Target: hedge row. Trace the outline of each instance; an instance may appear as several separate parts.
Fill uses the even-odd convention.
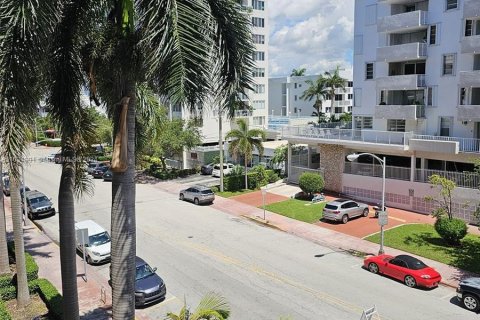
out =
[[[29,253],[25,252],[25,257],[27,276],[27,280],[30,281],[34,280],[38,278],[38,270],[39,270],[38,266],[33,258]],[[7,244],[10,260],[13,264],[15,261],[15,249],[14,242],[10,240]],[[11,276],[7,275],[3,276],[0,276],[0,288],[4,286],[5,285],[7,281],[6,277],[10,277],[11,278]],[[16,277],[14,276],[11,280],[10,283],[14,285],[16,284]]]
[[[249,172],[247,175],[248,185],[248,189],[257,189],[268,184],[269,183],[273,183],[279,180],[281,178],[272,170],[264,170],[258,170],[255,172]],[[245,189],[245,175],[234,175],[230,176],[224,176],[224,190],[229,191],[237,191]]]
[[[145,172],[150,175],[162,180],[166,180],[173,179],[180,177],[186,177],[190,175],[198,173],[198,169],[197,168],[187,169],[171,169],[167,171],[164,171],[155,167],[156,166],[151,166],[151,168],[146,170]]]
[[[60,147],[61,145],[61,140],[55,140],[47,139],[45,140],[39,141],[38,144],[41,145],[52,147]]]
[[[12,318],[7,309],[5,304],[3,300],[0,300],[0,319],[5,320],[12,320]]]

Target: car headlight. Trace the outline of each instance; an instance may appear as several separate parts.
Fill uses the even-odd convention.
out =
[[[432,277],[429,275],[422,275],[421,278],[425,279],[429,279]]]
[[[95,255],[99,256],[101,254],[99,252],[93,251],[92,250],[92,254]]]
[[[137,297],[141,297],[145,294],[142,292],[135,292],[135,296]]]

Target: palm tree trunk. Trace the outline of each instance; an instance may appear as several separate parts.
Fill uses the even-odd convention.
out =
[[[20,184],[18,178],[14,176],[10,176],[11,198],[12,220],[13,227],[15,248],[16,271],[17,275],[17,308],[23,308],[28,304],[30,299],[28,287],[26,269],[25,252],[23,234],[23,221],[20,194]]]
[[[245,154],[245,189],[248,189],[248,180],[247,167],[248,159],[247,161],[247,157]]]
[[[7,243],[6,232],[5,209],[4,204],[3,183],[3,179],[4,178],[0,177],[0,275],[5,274],[10,272],[9,265],[9,261]],[[2,161],[0,161],[0,176],[3,171]]]
[[[224,181],[223,168],[223,160],[224,162],[223,155],[223,146],[222,127],[222,111],[220,108],[218,116],[219,122],[219,159],[220,165],[219,163],[220,173],[220,192],[224,192],[224,186],[223,179]]]
[[[74,157],[74,152],[72,148],[67,146],[62,146],[62,154],[66,159],[62,165],[62,173],[60,181],[58,201],[59,217],[60,253],[63,302],[63,317],[65,320],[70,319],[79,319],[79,311],[77,285],[76,252],[76,243],[74,197],[75,170],[73,161]]]
[[[335,89],[333,86],[331,93],[331,114],[335,114],[334,111],[335,111],[334,108],[335,93]],[[332,117],[330,115],[329,121]]]
[[[135,84],[127,81],[125,84],[126,94],[130,98],[127,114],[128,145],[127,152],[128,166],[126,172],[113,172],[112,191],[111,232],[111,270],[112,294],[112,315],[114,320],[130,320],[135,318],[135,302],[134,298],[135,288],[135,281],[136,233],[135,210],[135,93]]]

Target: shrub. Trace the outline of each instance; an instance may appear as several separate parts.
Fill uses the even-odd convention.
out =
[[[27,280],[30,281],[37,279],[38,279],[38,270],[39,270],[38,266],[33,258],[29,253],[25,253],[26,264],[27,276]]]
[[[224,177],[224,190],[227,191],[236,191],[243,190],[245,187],[245,176],[243,175],[237,175],[233,176],[232,174],[232,176],[228,176]],[[256,189],[258,188],[257,179],[257,174],[252,172],[247,174],[248,184],[248,189]]]
[[[5,320],[11,320],[12,318],[8,311],[4,302],[5,301],[0,300],[0,319]]]
[[[267,170],[267,177],[268,183],[274,183],[281,179],[280,178],[278,174],[273,170]]]
[[[61,140],[44,139],[46,140],[39,141],[38,144],[41,145],[52,147],[60,147],[61,145]]]
[[[219,192],[219,186],[212,186],[211,188],[212,192],[216,193]]]
[[[112,157],[110,156],[98,156],[97,159],[99,161],[111,161],[112,159]]]
[[[7,274],[0,276],[0,289],[5,287],[13,285],[12,284],[12,275],[10,274]]]
[[[308,194],[310,195],[317,192],[321,192],[323,190],[324,186],[324,181],[322,176],[318,174],[307,172],[303,172],[305,173],[302,173],[299,179],[299,186],[303,192]]]
[[[434,227],[437,232],[448,244],[453,245],[459,245],[461,240],[466,236],[467,232],[467,224],[463,220],[456,218],[451,219],[447,218],[440,218],[436,220]]]
[[[14,286],[8,286],[6,287],[0,288],[0,299],[4,301],[6,301],[11,300],[16,298],[16,287]]]
[[[267,185],[268,183],[268,174],[266,168],[262,165],[257,165],[253,167],[250,172],[258,174],[256,178],[257,180],[257,187],[261,187]]]
[[[35,288],[39,295],[42,300],[43,300],[49,311],[49,315],[52,315],[56,319],[62,319],[63,312],[62,307],[63,302],[63,298],[55,287],[46,279],[37,279],[30,284],[31,288]]]

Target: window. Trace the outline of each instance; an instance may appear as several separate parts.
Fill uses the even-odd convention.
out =
[[[363,116],[355,116],[354,120],[356,129],[372,129],[373,127],[373,117]]]
[[[448,117],[440,117],[440,136],[450,136],[451,127],[452,123],[452,119]]]
[[[433,89],[432,87],[428,87],[427,90],[427,104],[428,106],[432,106],[433,104]]]
[[[387,122],[387,131],[401,132],[405,132],[405,120],[395,119],[388,119]]]
[[[362,96],[362,90],[361,88],[357,88],[355,89],[354,90],[354,105],[355,107],[359,107],[361,106]]]
[[[366,7],[365,18],[365,25],[375,25],[377,22],[377,6],[376,4],[374,5],[370,5]]]
[[[366,72],[365,77],[366,80],[370,80],[374,78],[374,64],[372,63],[366,63],[366,67],[365,72]]]
[[[347,98],[348,100],[352,100],[353,98],[353,94],[348,94]]]
[[[435,25],[431,25],[430,28],[430,35],[429,44],[431,45],[433,45],[437,44],[436,38],[437,36],[437,26]]]
[[[347,112],[352,112],[352,106],[348,106],[347,108]]]
[[[255,27],[259,27],[263,28],[264,26],[264,18],[254,17],[252,17],[252,25]]]
[[[480,54],[474,54],[474,61],[473,70],[480,70]]]
[[[466,20],[465,25],[465,35],[466,37],[474,35],[473,34],[473,21],[471,20]]]
[[[253,42],[256,44],[264,44],[265,42],[265,35],[255,34],[253,34]]]
[[[294,87],[296,90],[297,86],[297,83],[294,83]]]
[[[407,264],[402,260],[397,259],[393,259],[389,262],[392,264],[400,267],[407,268]]]
[[[343,95],[341,94],[335,94],[335,101],[343,101]]]
[[[466,88],[460,88],[460,105],[466,105]]]
[[[294,101],[297,101],[298,98],[297,95],[294,95]]]
[[[351,88],[352,86],[353,88],[353,81],[348,81],[347,83],[347,87]]]
[[[446,0],[446,10],[456,9],[458,6],[458,0]]]
[[[265,109],[265,101],[263,100],[254,100],[252,103],[253,108],[256,110],[261,109]]]
[[[343,107],[335,107],[334,110],[335,112],[333,113],[339,114],[343,113]]]
[[[252,5],[253,9],[258,10],[262,10],[263,12],[264,8],[264,1],[258,0],[252,0]]]
[[[253,125],[260,126],[264,125],[265,123],[265,117],[261,116],[255,116],[257,117],[253,117]]]
[[[263,84],[255,84],[254,87],[254,92],[257,93],[265,93],[265,85]]]
[[[254,51],[253,54],[253,60],[256,61],[264,61],[265,59],[265,52],[261,51]]]
[[[265,77],[265,68],[253,68],[253,77]]]
[[[454,75],[455,73],[455,69],[454,71],[455,65],[455,54],[445,54],[447,55],[443,55],[443,70],[442,74],[445,75]]]

